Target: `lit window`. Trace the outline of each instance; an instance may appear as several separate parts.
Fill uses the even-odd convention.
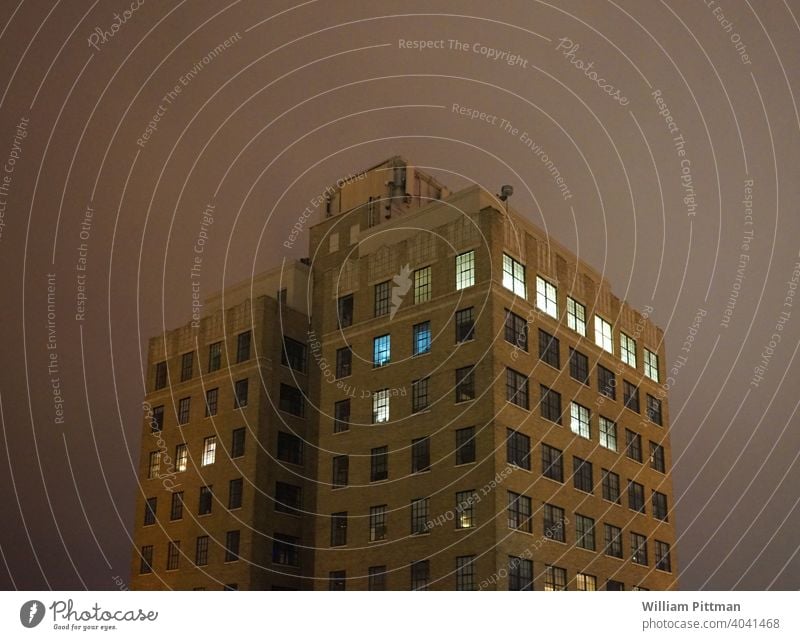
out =
[[[420,355],[430,352],[431,346],[431,333],[430,322],[426,321],[413,326],[413,355]]]
[[[431,267],[429,266],[414,271],[413,275],[414,297],[414,303],[417,304],[429,301],[431,298],[432,293],[431,280]]]
[[[205,466],[215,463],[216,443],[216,436],[206,437],[204,441],[201,466]]]
[[[185,443],[176,445],[175,460],[176,471],[181,472],[186,471],[188,464],[188,450],[187,445]]]
[[[576,589],[580,591],[597,591],[597,581],[596,576],[582,573],[578,573],[576,576]]]
[[[460,290],[475,285],[475,251],[469,251],[458,255],[455,258],[456,284],[456,290]]]
[[[503,258],[503,286],[523,298],[527,297],[526,296],[525,267],[519,262],[504,253]]]
[[[475,526],[475,522],[474,505],[479,499],[473,490],[457,492],[455,497],[456,501],[456,528],[459,529],[471,528]]]
[[[556,286],[538,275],[536,281],[537,295],[536,302],[536,306],[547,314],[554,318],[558,318],[557,297],[557,290]]]
[[[635,340],[626,334],[621,332],[620,335],[620,356],[623,362],[636,369],[637,360],[636,359],[636,344]]]
[[[613,340],[612,325],[608,322],[598,315],[595,315],[595,343],[606,351],[613,354]]]
[[[659,382],[659,368],[658,355],[651,351],[645,348],[644,351],[644,375],[657,383]]]
[[[591,438],[590,415],[589,409],[577,403],[573,402],[571,404],[571,430],[578,435],[587,439]]]
[[[149,453],[148,468],[148,479],[153,479],[159,477],[160,465],[160,451],[154,451]]]
[[[546,567],[544,587],[544,591],[557,591],[566,590],[566,569],[548,565]]]
[[[391,352],[391,341],[389,333],[381,336],[374,338],[373,343],[373,367],[380,367],[389,364]]]
[[[616,423],[609,419],[601,416],[599,418],[599,437],[600,445],[615,452],[617,451],[617,427]]]
[[[569,328],[575,331],[582,336],[586,336],[586,310],[585,306],[570,297],[567,297],[567,324]]]
[[[389,421],[389,389],[384,389],[373,392],[373,401],[372,422],[377,424]]]

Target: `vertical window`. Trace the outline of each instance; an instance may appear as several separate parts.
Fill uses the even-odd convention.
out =
[[[575,331],[582,336],[586,336],[586,311],[585,306],[570,297],[567,297],[567,324],[569,328]]]
[[[414,302],[416,304],[427,302],[431,299],[432,292],[431,281],[431,267],[429,266],[414,271],[413,276]]]
[[[468,490],[455,493],[456,509],[456,528],[459,529],[473,528],[475,525],[474,505],[478,499],[474,490]]]
[[[509,591],[533,591],[533,564],[531,560],[513,556],[509,556],[508,579],[509,583]]]
[[[237,428],[232,431],[231,452],[231,458],[236,458],[244,455],[245,451],[245,444],[246,430],[245,426],[240,428]]]
[[[188,449],[187,444],[184,443],[176,445],[175,460],[176,471],[181,472],[186,471],[188,466]]]
[[[342,348],[337,349],[336,354],[336,378],[338,379],[350,376],[352,372],[352,349],[349,345]]]
[[[642,449],[641,436],[633,431],[626,429],[626,456],[638,462],[642,463]]]
[[[175,570],[179,568],[180,552],[180,541],[176,540],[168,541],[167,557],[166,570]]]
[[[277,533],[275,533],[273,539],[273,550],[272,559],[274,563],[279,564],[293,566],[299,566],[299,548],[298,550],[299,539],[293,536]]]
[[[657,383],[659,382],[659,368],[658,355],[646,348],[644,350],[644,375]]]
[[[370,481],[375,482],[375,481],[386,480],[388,477],[388,447],[384,446],[371,449],[370,464]]]
[[[203,566],[208,564],[208,559],[209,537],[205,535],[196,537],[195,564],[198,566]]]
[[[411,590],[427,590],[430,577],[429,560],[415,561],[411,565]]]
[[[283,336],[283,348],[281,356],[281,364],[289,367],[293,370],[301,373],[305,373],[307,369],[307,346],[301,342],[295,340],[287,336]]]
[[[201,466],[207,466],[212,464],[215,462],[216,446],[216,436],[211,436],[204,439],[203,452],[201,462]]]
[[[620,581],[608,579],[606,583],[606,591],[624,591],[624,583],[620,582]]]
[[[648,419],[656,424],[663,426],[662,417],[662,409],[660,400],[648,394],[647,395],[647,409]]]
[[[189,352],[182,355],[181,362],[181,375],[180,379],[182,382],[191,379],[193,372],[193,352]]]
[[[413,334],[413,342],[412,347],[413,355],[420,355],[430,352],[432,339],[431,334],[430,322],[428,321],[414,325],[412,330]]]
[[[614,400],[616,399],[616,378],[614,372],[598,364],[597,368],[598,384],[598,390],[601,394]]]
[[[353,322],[354,299],[352,293],[338,298],[337,303],[337,312],[338,328],[345,328],[351,326]]]
[[[470,591],[475,590],[474,569],[474,564],[475,556],[458,556],[456,559],[456,591]]]
[[[539,339],[539,356],[540,360],[555,368],[560,368],[560,353],[559,340],[547,332],[539,329],[538,333]]]
[[[635,369],[637,364],[636,353],[636,344],[635,340],[626,334],[622,332],[620,334],[620,357],[623,362]]]
[[[656,540],[655,543],[655,563],[656,569],[668,572],[671,572],[670,545],[664,542]]]
[[[200,487],[198,506],[198,515],[204,515],[212,513],[213,503],[213,486],[211,485]]]
[[[155,364],[155,374],[154,389],[158,390],[166,387],[167,381],[167,365],[166,361],[162,361]]]
[[[620,502],[620,483],[618,474],[605,469],[603,469],[602,488],[603,498],[611,502],[618,503]]]
[[[576,576],[576,589],[580,591],[597,591],[597,581],[596,576],[582,573],[578,573]]]
[[[163,430],[164,424],[164,405],[160,405],[152,408],[151,425],[151,432],[159,432]]]
[[[508,528],[518,530],[525,532],[532,533],[531,498],[508,490],[508,505],[507,509],[508,519]]]
[[[385,281],[374,286],[374,316],[379,317],[388,314],[390,309],[391,293],[391,281]]]
[[[667,496],[661,492],[653,491],[652,496],[652,509],[654,518],[664,521],[668,521],[668,511]]]
[[[616,452],[617,450],[617,427],[616,423],[609,419],[601,416],[599,418],[599,441],[601,446]]]
[[[530,470],[530,438],[522,433],[511,429],[507,429],[507,462],[522,469]]]
[[[299,465],[303,464],[303,443],[300,438],[290,433],[279,431],[277,437],[277,456],[279,460]]]
[[[347,544],[347,537],[348,517],[347,512],[338,512],[331,515],[331,546],[343,546]]]
[[[639,483],[629,480],[628,489],[629,507],[630,509],[638,512],[645,513],[645,500],[644,487]]]
[[[146,526],[155,524],[156,520],[157,501],[156,497],[147,498],[145,503],[144,520],[143,524]]]
[[[148,470],[147,475],[148,479],[153,479],[159,477],[160,467],[160,451],[154,451],[149,453],[148,464]]]
[[[334,425],[333,430],[335,434],[349,430],[350,422],[350,415],[351,409],[350,398],[334,402]]]
[[[235,382],[234,393],[234,408],[243,408],[247,406],[248,402],[248,379],[243,379]]]
[[[186,397],[179,400],[178,411],[178,424],[181,425],[188,423],[190,418],[190,409],[191,397]]]
[[[571,402],[571,430],[578,435],[584,438],[591,439],[590,416],[589,409],[575,402]]]
[[[346,455],[341,455],[332,457],[332,488],[346,487],[348,485],[349,473],[349,457]]]
[[[507,401],[517,405],[525,409],[529,409],[529,387],[528,378],[522,374],[510,368],[506,368],[506,391]]]
[[[242,507],[243,499],[243,478],[237,478],[229,481],[228,509],[237,509]]]
[[[455,370],[455,402],[459,402],[471,400],[475,399],[474,370],[474,365],[461,368]]]
[[[638,413],[640,412],[639,397],[639,388],[627,381],[623,381],[623,391],[624,405],[629,409]]]
[[[655,470],[664,473],[666,468],[664,447],[661,445],[651,441],[650,444],[650,466]]]
[[[503,258],[503,286],[522,298],[526,298],[526,292],[525,269],[524,265],[504,253]]]
[[[576,513],[576,546],[589,550],[594,551],[596,547],[595,538],[595,523],[594,519]]]
[[[614,354],[613,345],[613,338],[612,325],[600,316],[596,314],[594,318],[595,320],[595,343],[604,350],[610,353]]]
[[[542,444],[542,475],[558,482],[563,482],[563,464],[562,451],[546,444]]]
[[[304,399],[301,391],[295,387],[281,383],[279,393],[279,409],[283,411],[299,417],[304,417],[305,408]]]
[[[630,533],[631,557],[631,561],[636,564],[648,566],[647,540],[646,536],[633,532]]]
[[[218,388],[207,390],[206,395],[206,411],[205,413],[206,417],[213,416],[217,414],[218,408]]]
[[[419,498],[411,500],[411,534],[422,534],[428,532],[428,498]]]
[[[380,367],[389,363],[391,355],[391,342],[390,333],[373,338],[373,367]]]
[[[455,338],[456,344],[474,339],[474,307],[469,307],[455,312]]]
[[[379,210],[379,206],[378,199],[372,196],[370,196],[368,200],[367,207],[367,224],[368,228],[375,226],[380,222]]]
[[[221,367],[222,342],[217,342],[209,345],[208,370],[210,372],[218,371]]]
[[[385,540],[387,531],[386,505],[370,506],[369,521],[369,541],[376,541]]]
[[[623,557],[622,541],[622,533],[620,528],[609,524],[604,524],[604,534],[605,554],[612,557],[621,558]]]
[[[247,331],[237,335],[237,351],[236,362],[239,363],[246,361],[250,359],[251,341],[251,331]]]
[[[184,503],[183,501],[184,491],[172,493],[170,509],[170,520],[180,520],[183,516],[183,507]]]
[[[235,530],[226,532],[225,554],[224,559],[225,562],[231,562],[239,560],[240,536],[240,530]]]
[[[554,505],[548,504],[544,504],[543,509],[543,535],[550,539],[561,542],[565,542],[566,538],[565,533],[565,513],[563,509]]]
[[[573,456],[573,477],[574,487],[579,490],[589,493],[593,493],[593,480],[592,463],[575,456]]]
[[[430,439],[427,437],[412,440],[411,453],[411,473],[418,473],[430,470]]]
[[[582,353],[570,347],[570,376],[575,379],[587,385],[589,384],[589,371],[588,358]]]
[[[469,287],[475,285],[475,252],[473,250],[460,254],[455,257],[456,290],[461,290]]]
[[[537,295],[536,306],[547,314],[554,318],[558,319],[557,296],[557,290],[556,286],[538,275],[536,281]]]
[[[152,572],[153,556],[153,545],[146,545],[141,548],[140,574],[148,574]]]
[[[429,379],[428,377],[418,380],[412,381],[412,413],[420,412],[428,408],[429,404],[429,396],[428,392],[429,384]]]
[[[525,319],[506,309],[505,326],[504,337],[506,341],[527,352],[528,348],[528,324]]]
[[[381,389],[373,392],[373,398],[372,421],[375,424],[381,423],[389,421],[389,389]]]
[[[567,583],[566,569],[549,565],[547,564],[545,574],[544,591],[559,591],[566,590],[566,581]]]
[[[275,511],[297,516],[301,515],[302,505],[302,487],[283,482],[277,481],[275,488]]]
[[[540,411],[542,417],[555,423],[561,424],[562,415],[561,398],[561,394],[543,385],[540,385]]]
[[[476,454],[475,431],[474,427],[466,427],[468,428],[457,429],[455,433],[455,464],[457,465],[475,462],[476,458]]]
[[[385,564],[380,566],[371,566],[368,570],[368,590],[373,591],[384,591],[386,588],[385,576],[386,578],[386,568]]]
[[[329,591],[346,591],[346,570],[338,570],[329,572]]]

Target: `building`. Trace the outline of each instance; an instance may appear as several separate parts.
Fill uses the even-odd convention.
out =
[[[267,496],[244,509],[259,541],[251,544],[253,562],[220,563],[204,580],[250,588],[288,587],[367,590],[453,589],[676,589],[667,399],[662,386],[664,356],[662,332],[643,314],[614,297],[606,280],[490,193],[474,185],[454,193],[397,157],[345,180],[325,193],[325,218],[310,228],[309,277],[311,312],[305,335],[285,332],[295,353],[306,353],[299,385],[289,366],[274,366],[281,351],[279,331],[255,330],[270,360],[258,365],[273,389],[257,401],[268,407],[279,378],[307,395],[311,409],[296,427],[307,434],[305,465],[310,481],[297,480],[295,530],[270,508],[268,496],[277,494],[276,436],[285,412],[258,412],[259,432],[268,449],[250,470]],[[297,562],[305,580],[281,582],[271,576],[283,568],[279,534],[292,536],[290,547],[311,547]],[[179,375],[181,352],[192,348],[190,336],[151,355],[155,363],[168,352],[171,373]],[[192,566],[184,577],[165,580],[171,587],[186,588],[202,574]],[[215,537],[219,542],[234,525],[222,508]],[[137,571],[145,544],[144,527],[137,527]],[[165,575],[156,571],[140,585],[148,586]],[[148,517],[144,501],[136,516]]]

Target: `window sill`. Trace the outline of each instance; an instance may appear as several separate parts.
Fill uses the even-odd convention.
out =
[[[470,399],[460,400],[456,400],[454,403],[455,406],[461,405],[473,402],[475,401],[475,397]]]
[[[473,461],[458,463],[454,463],[454,467],[458,468],[459,467],[464,467],[472,465],[476,465],[476,461],[474,459]]]

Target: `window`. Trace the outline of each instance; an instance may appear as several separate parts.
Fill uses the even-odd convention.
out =
[[[166,361],[162,361],[155,364],[155,376],[154,386],[155,390],[161,389],[166,387],[167,381],[167,365]]]
[[[431,278],[431,267],[429,266],[414,271],[413,276],[414,304],[424,303],[430,300],[432,295]]]
[[[151,432],[159,432],[163,430],[164,424],[164,406],[160,405],[152,408],[151,425]]]
[[[616,423],[609,419],[601,416],[599,418],[599,439],[600,445],[612,451],[617,451],[617,427]]]
[[[181,376],[180,378],[181,382],[191,379],[193,372],[193,352],[189,352],[182,355],[181,360]]]
[[[411,590],[427,590],[430,577],[429,560],[415,561],[411,565]]]
[[[229,481],[228,509],[236,509],[242,507],[243,497],[243,478],[237,478]]]
[[[475,284],[475,252],[473,250],[457,255],[455,258],[456,290],[462,290]]]
[[[461,368],[455,370],[455,402],[469,401],[475,399],[474,374],[474,365]]]
[[[474,490],[457,492],[455,496],[456,504],[456,529],[474,528],[475,524],[474,504],[479,500]]]
[[[222,342],[217,342],[209,345],[208,368],[208,372],[213,372],[219,370],[221,366]]]
[[[628,489],[629,507],[630,509],[638,512],[645,513],[645,501],[644,486],[639,483],[629,480]]]
[[[331,483],[333,488],[338,488],[347,486],[349,477],[349,457],[346,455],[341,455],[332,457],[332,479]]]
[[[373,482],[388,479],[388,446],[382,446],[371,449],[370,464],[370,481]]]
[[[146,545],[141,548],[140,574],[148,574],[152,572],[153,554],[153,545]]]
[[[226,532],[225,554],[224,559],[225,562],[231,562],[239,560],[240,536],[240,530],[235,530]]]
[[[199,567],[201,567],[208,564],[208,536],[197,536],[197,541],[195,542],[194,553],[194,563]]]
[[[188,466],[188,449],[187,444],[184,443],[176,445],[175,459],[176,471],[181,472],[186,471]]]
[[[580,591],[597,591],[597,581],[596,576],[582,573],[578,573],[576,576],[576,589]]]
[[[412,440],[411,453],[411,473],[418,473],[430,470],[430,439],[427,437]]]
[[[602,490],[604,499],[616,503],[620,503],[620,483],[618,474],[603,468]]]
[[[383,591],[386,587],[385,579],[386,573],[386,565],[380,566],[371,566],[368,570],[368,590],[373,591]]]
[[[575,456],[573,456],[573,477],[574,487],[579,490],[589,493],[593,493],[593,480],[592,463]]]
[[[476,454],[475,431],[474,427],[466,427],[468,428],[457,429],[455,433],[455,464],[457,465],[475,462],[476,458]]]
[[[546,419],[561,425],[562,414],[561,401],[561,394],[543,385],[540,385],[540,408],[541,416]]]
[[[350,414],[351,410],[350,399],[348,398],[334,403],[334,423],[333,430],[335,434],[349,430],[350,422]]]
[[[329,591],[346,591],[346,570],[330,571],[329,574]]]
[[[373,392],[373,399],[372,422],[376,424],[390,421],[389,420],[389,389],[383,389]]]
[[[159,477],[160,467],[160,451],[154,451],[149,453],[148,464],[148,471],[147,475],[148,479],[153,479]]]
[[[547,564],[545,574],[544,591],[559,591],[566,590],[566,581],[567,583],[566,569],[549,565]]]
[[[631,561],[636,564],[648,566],[647,540],[646,536],[633,532],[630,533],[631,557]]]
[[[367,223],[368,229],[380,223],[380,218],[378,204],[378,199],[372,196],[368,197],[367,210]]]
[[[413,326],[413,338],[412,351],[415,356],[430,352],[432,339],[431,334],[430,322],[426,321]]]
[[[387,531],[386,505],[370,506],[369,521],[369,541],[376,541],[385,540]]]
[[[176,540],[168,542],[167,557],[166,570],[175,570],[179,568],[180,552],[180,541]]]
[[[562,451],[556,448],[543,443],[542,446],[542,475],[547,478],[554,480],[558,482],[563,482],[563,464]]]
[[[211,485],[200,487],[198,506],[198,515],[204,515],[212,513],[213,501],[213,486]]]
[[[181,425],[188,423],[190,418],[190,409],[191,397],[186,397],[179,400],[178,413],[178,424]]]
[[[642,463],[642,451],[641,436],[633,431],[626,429],[626,456],[638,462]]]
[[[273,540],[273,546],[272,561],[277,564],[293,566],[299,566],[299,538],[275,532]]]
[[[275,488],[275,511],[292,515],[301,515],[302,503],[302,487],[283,482],[277,481]]]
[[[556,286],[538,275],[536,281],[537,295],[536,306],[547,314],[554,318],[558,319],[557,300],[557,291]]]
[[[250,330],[242,333],[237,336],[237,353],[236,362],[239,363],[246,361],[250,359],[251,335]]]
[[[331,515],[331,546],[343,546],[347,544],[347,512],[338,512]]]
[[[373,338],[373,367],[380,367],[389,363],[391,354],[391,342],[390,333]]]
[[[589,373],[588,358],[582,353],[570,347],[570,376],[575,379],[587,385],[589,384]]]
[[[624,583],[614,580],[608,579],[606,585],[606,591],[624,591]]]
[[[507,509],[508,517],[508,528],[530,533],[532,532],[532,523],[531,498],[508,490],[508,505]]]
[[[350,376],[352,373],[352,349],[349,345],[336,350],[336,378],[338,379]]]
[[[207,466],[212,464],[215,462],[216,446],[216,436],[211,436],[204,439],[203,449],[201,461],[201,466]]]
[[[230,458],[235,458],[243,456],[245,452],[246,427],[241,427],[241,428],[237,428],[232,431],[231,451]]]
[[[623,381],[623,389],[624,405],[629,409],[638,413],[640,412],[639,397],[639,391],[636,386],[627,381]]]
[[[422,534],[428,532],[428,498],[420,498],[411,500],[411,534]]]
[[[601,394],[614,400],[616,399],[616,380],[614,372],[598,364],[597,368],[598,384],[598,390]]]
[[[530,470],[530,438],[522,433],[511,429],[507,429],[507,462],[522,469]]]
[[[277,456],[279,460],[299,465],[303,463],[303,444],[300,438],[290,433],[279,431],[277,438]]]
[[[621,533],[621,528],[608,524],[604,524],[604,535],[605,553],[606,555],[622,559],[623,555]]]
[[[656,540],[655,543],[655,563],[656,569],[668,572],[671,572],[670,545],[664,542]]]
[[[576,513],[576,546],[589,550],[594,551],[596,547],[595,538],[595,523],[594,519]]]
[[[506,309],[505,328],[504,336],[506,341],[525,351],[528,351],[528,325],[525,319]]]
[[[337,310],[338,328],[345,328],[351,326],[353,322],[354,299],[352,293],[338,298],[337,303]]]
[[[565,513],[562,508],[549,504],[544,504],[543,508],[544,512],[543,525],[543,535],[550,539],[561,542],[565,542]]]
[[[391,281],[385,281],[374,286],[374,316],[379,317],[388,314],[390,309],[391,291]]]
[[[662,419],[661,401],[647,393],[647,409],[648,419],[656,424],[663,426]]]
[[[613,340],[612,325],[604,319],[598,315],[595,315],[595,343],[604,350],[610,353],[614,354],[613,345]]]
[[[467,308],[456,311],[455,316],[455,338],[456,344],[474,339],[474,308],[472,307]]]
[[[508,570],[509,580],[509,591],[533,591],[533,564],[531,560],[513,556],[509,556],[509,566]]]
[[[652,509],[654,518],[664,521],[668,521],[668,511],[667,496],[661,492],[653,491],[652,496]]]
[[[243,408],[247,406],[248,402],[248,379],[243,379],[235,382],[234,393],[234,408]]]
[[[622,332],[620,334],[620,357],[623,362],[636,369],[637,360],[636,359],[636,344],[635,340],[626,334]]]
[[[206,417],[213,416],[217,414],[218,408],[218,388],[207,390],[206,395],[206,411],[205,413]]]
[[[560,368],[560,353],[559,340],[547,332],[539,329],[538,333],[539,339],[539,356],[540,360],[556,368]]]
[[[644,350],[644,375],[657,383],[659,382],[659,368],[658,355],[646,348]]]
[[[567,297],[567,324],[569,328],[575,331],[582,336],[586,336],[586,310],[585,306],[570,297]]]
[[[287,336],[283,336],[283,348],[281,356],[281,364],[289,367],[293,370],[301,373],[305,373],[307,369],[307,349],[306,345]]]
[[[429,387],[429,378],[427,377],[412,382],[412,413],[420,412],[428,408],[429,404],[429,395],[428,391]]]
[[[172,493],[171,500],[170,516],[170,520],[178,520],[182,519],[183,515],[183,507],[184,503],[183,501],[184,491]]]
[[[522,374],[510,368],[506,368],[506,391],[507,401],[517,405],[525,409],[529,409],[529,391],[528,378]]]
[[[157,497],[146,498],[144,514],[144,526],[152,525],[156,523]]]
[[[575,402],[571,402],[571,430],[578,435],[584,438],[591,439],[590,416],[589,409]]]
[[[458,556],[456,559],[456,591],[470,591],[475,590],[474,571],[474,564],[475,556]]]
[[[666,468],[664,447],[661,445],[651,441],[650,444],[650,466],[655,470],[664,473]]]
[[[526,298],[525,266],[509,256],[505,254],[503,256],[503,286],[522,298]]]
[[[283,411],[299,417],[304,417],[305,406],[302,392],[298,389],[292,386],[281,383],[279,395],[279,409]]]

